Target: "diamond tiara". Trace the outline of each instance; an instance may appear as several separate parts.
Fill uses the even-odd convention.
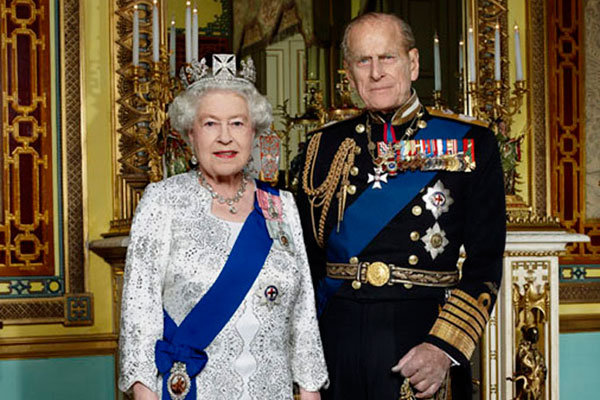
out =
[[[241,60],[241,70],[237,72],[236,65],[236,56],[233,54],[214,54],[212,57],[212,69],[207,66],[205,57],[198,61],[194,61],[190,64],[183,67],[180,72],[180,78],[184,87],[187,89],[200,84],[209,80],[214,80],[218,82],[237,81],[241,83],[252,84],[256,81],[256,73],[252,58],[248,57],[247,61]]]

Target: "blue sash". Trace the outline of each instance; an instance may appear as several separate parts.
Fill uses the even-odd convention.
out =
[[[167,384],[172,366],[176,362],[184,362],[191,381],[191,388],[185,399],[196,400],[196,383],[195,377],[204,367],[208,359],[205,349],[223,328],[238,308],[256,279],[265,262],[273,241],[268,234],[266,223],[255,196],[254,209],[247,218],[241,230],[225,265],[215,282],[178,327],[165,310],[163,340],[158,340],[155,349],[155,357],[158,370],[163,376],[162,400],[170,400]],[[269,187],[261,182],[257,181],[257,187],[279,196],[278,190]]]
[[[368,187],[360,195],[346,210],[339,231],[333,229],[329,236],[327,244],[327,261],[332,262],[347,263],[351,257],[357,256],[398,213],[418,194],[421,189],[432,181],[438,172],[406,171],[388,180],[381,190]],[[462,123],[440,118],[433,118],[427,122],[427,128],[419,130],[419,139],[432,139],[436,138],[451,139],[461,139],[471,127],[467,124]],[[323,309],[328,297],[337,291],[343,281],[325,277],[317,289],[318,305],[319,312]]]

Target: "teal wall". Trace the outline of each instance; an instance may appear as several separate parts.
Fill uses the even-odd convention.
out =
[[[597,383],[600,376],[600,332],[590,332],[588,333],[578,333],[560,334],[560,342],[559,346],[560,356],[560,400],[600,399],[600,396]]]
[[[88,356],[86,357],[40,359],[5,360],[0,361],[0,398],[4,399],[19,400],[42,399],[49,400],[115,400],[115,360],[113,356]]]

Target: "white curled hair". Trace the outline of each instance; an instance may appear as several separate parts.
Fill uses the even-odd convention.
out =
[[[249,115],[252,125],[256,132],[256,138],[268,131],[273,120],[272,111],[272,107],[265,96],[259,93],[253,84],[246,80],[239,78],[227,79],[205,78],[198,81],[179,94],[173,101],[170,106],[168,112],[171,127],[177,131],[190,146],[189,135],[195,121],[198,103],[203,96],[213,91],[230,91],[241,96],[245,99],[248,107]]]

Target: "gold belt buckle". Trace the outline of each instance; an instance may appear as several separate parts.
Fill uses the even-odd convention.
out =
[[[367,265],[366,276],[366,281],[370,284],[374,286],[379,287],[384,286],[389,280],[391,275],[389,266],[382,262],[375,262]]]

